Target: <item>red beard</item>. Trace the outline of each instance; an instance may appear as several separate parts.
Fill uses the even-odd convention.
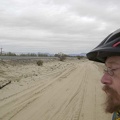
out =
[[[107,95],[107,96],[105,104],[106,108],[105,111],[108,113],[112,113],[117,111],[120,110],[120,96],[115,90],[111,88],[106,85],[103,87],[104,92],[105,91]]]

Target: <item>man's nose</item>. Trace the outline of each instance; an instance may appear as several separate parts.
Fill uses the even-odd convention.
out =
[[[112,84],[112,78],[111,77],[108,73],[104,73],[103,77],[101,79],[101,83],[108,85]]]

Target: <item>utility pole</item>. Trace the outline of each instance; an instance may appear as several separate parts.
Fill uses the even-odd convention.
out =
[[[1,56],[3,51],[1,50],[4,48],[0,48],[1,51],[0,52]]]

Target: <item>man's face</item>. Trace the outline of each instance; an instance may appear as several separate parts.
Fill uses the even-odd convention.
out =
[[[101,80],[101,81],[104,85],[103,89],[106,93],[107,97],[106,102],[105,106],[106,104],[106,112],[112,113],[116,111],[120,110],[120,56],[113,56],[115,57],[111,57],[107,59],[105,63],[107,70],[105,70],[105,72]]]

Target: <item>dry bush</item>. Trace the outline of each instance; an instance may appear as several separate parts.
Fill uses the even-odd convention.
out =
[[[79,60],[85,57],[81,56],[77,56],[77,60],[78,58]]]
[[[41,60],[37,61],[37,65],[40,66],[44,65],[43,64],[43,62],[44,61]]]
[[[59,57],[60,61],[64,61],[66,58],[66,56],[62,55],[64,56],[61,56]]]

